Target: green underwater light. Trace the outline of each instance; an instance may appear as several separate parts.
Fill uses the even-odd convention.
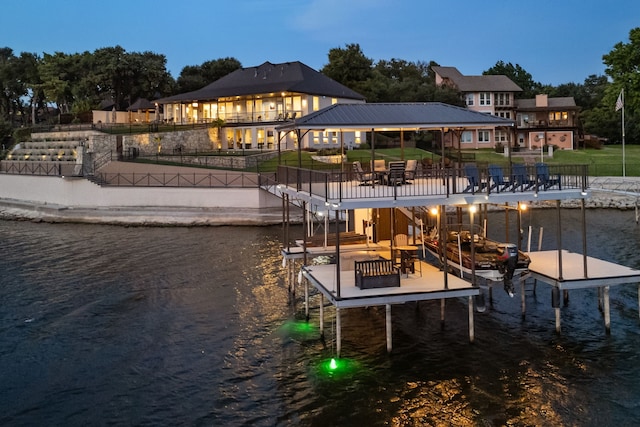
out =
[[[327,377],[339,377],[351,375],[358,370],[358,364],[354,360],[342,358],[332,358],[323,360],[317,365],[317,372],[318,376]]]
[[[317,326],[312,323],[305,320],[288,320],[279,328],[279,332],[293,339],[298,340],[314,339],[319,335],[319,331]]]

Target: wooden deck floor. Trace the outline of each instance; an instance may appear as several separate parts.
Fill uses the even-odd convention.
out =
[[[586,277],[585,273],[585,258],[582,254],[561,250],[562,268],[562,273],[560,277],[560,264],[557,250],[546,251],[530,252],[531,263],[529,267],[532,277],[536,279],[562,289],[577,289],[634,283],[640,282],[640,270],[635,269],[592,257],[586,256]]]

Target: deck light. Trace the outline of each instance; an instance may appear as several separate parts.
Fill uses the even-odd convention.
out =
[[[431,215],[436,216],[438,215],[438,208],[434,207],[433,209],[432,207],[430,211]]]

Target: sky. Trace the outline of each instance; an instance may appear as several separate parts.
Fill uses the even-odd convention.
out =
[[[16,56],[23,52],[42,54],[91,52],[104,47],[122,46],[127,52],[152,52],[166,56],[168,71],[177,79],[183,67],[226,57],[235,57],[245,67],[257,66],[267,61],[274,63],[299,61],[319,71],[328,61],[328,52],[334,48],[344,48],[349,44],[359,44],[364,55],[374,61],[396,59],[427,62],[433,61],[443,66],[455,66],[463,75],[480,75],[500,61],[519,65],[541,84],[583,83],[590,75],[604,75],[602,56],[610,52],[617,43],[629,43],[629,30],[640,26],[640,1],[636,0],[539,0],[535,2],[509,2],[502,0],[193,0],[182,1],[114,0],[95,1],[59,0],[5,1],[0,19],[0,47],[10,47]]]

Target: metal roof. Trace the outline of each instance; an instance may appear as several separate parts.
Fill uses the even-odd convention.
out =
[[[276,126],[276,130],[285,131],[296,129],[351,129],[368,130],[372,129],[383,130],[407,130],[451,128],[472,128],[504,126],[509,127],[514,126],[514,121],[484,113],[475,112],[464,108],[438,102],[428,103],[364,103],[344,104],[338,103],[289,122]]]
[[[160,103],[177,102],[184,101],[189,102],[194,101],[215,100],[220,98],[286,92],[290,92],[357,100],[365,100],[364,96],[356,92],[300,62],[298,61],[276,64],[266,62],[258,66],[238,69],[200,89],[193,91],[161,99],[156,102]]]

